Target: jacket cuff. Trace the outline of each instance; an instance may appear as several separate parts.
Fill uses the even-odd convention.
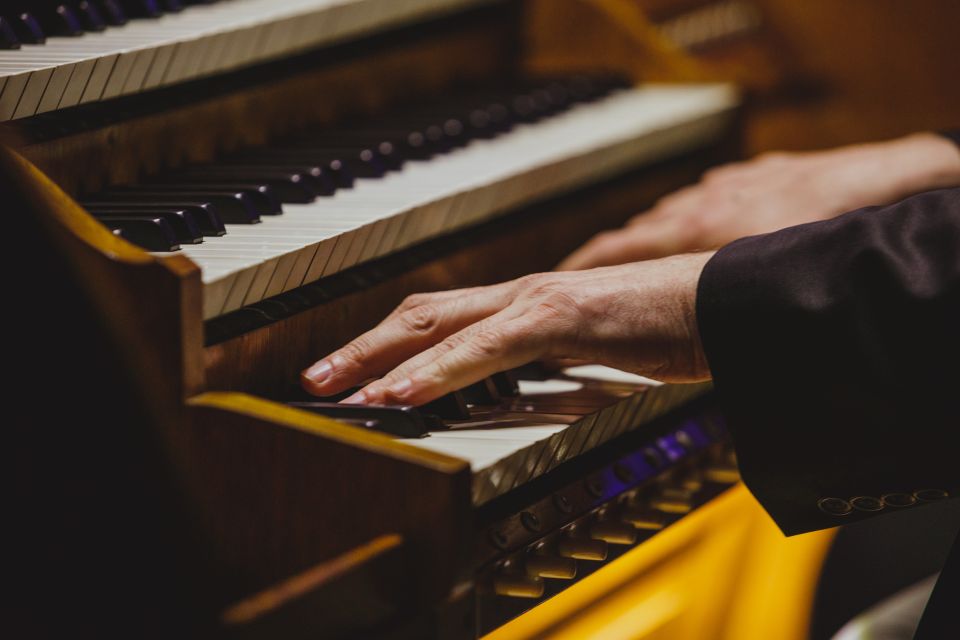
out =
[[[938,132],[943,136],[951,141],[959,147],[960,147],[960,130],[955,130],[951,131]]]

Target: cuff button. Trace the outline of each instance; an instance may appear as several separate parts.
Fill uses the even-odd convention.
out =
[[[878,498],[870,496],[858,496],[850,499],[850,503],[853,508],[859,511],[872,512],[881,511],[885,506],[882,500]]]
[[[886,506],[895,507],[899,508],[913,506],[917,501],[917,499],[913,494],[898,492],[883,495],[881,499]]]
[[[838,498],[828,497],[818,500],[817,505],[821,511],[827,514],[835,516],[844,516],[849,514],[853,509],[850,503],[845,500]]]

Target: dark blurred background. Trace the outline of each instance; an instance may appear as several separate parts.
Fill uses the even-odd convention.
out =
[[[623,68],[623,60],[634,60],[634,66],[627,70],[639,79],[673,78],[675,69],[666,69],[644,53],[643,25],[631,23],[625,4],[640,9],[652,28],[681,53],[699,62],[705,78],[734,80],[747,89],[753,104],[746,125],[746,153],[777,149],[813,149],[845,143],[886,138],[918,130],[960,128],[960,3],[955,0],[843,0],[620,0],[616,2],[593,0],[594,5],[537,0],[531,13],[533,67],[549,68],[554,63]],[[609,29],[611,20],[618,22],[618,29]]]

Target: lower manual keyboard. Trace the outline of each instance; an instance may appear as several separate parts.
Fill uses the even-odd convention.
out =
[[[370,407],[294,401],[293,406],[400,436],[406,443],[466,460],[470,463],[473,477],[472,498],[475,505],[483,504],[550,471],[556,467],[617,437],[650,422],[706,392],[709,385],[666,385],[631,374],[599,366],[587,366],[568,369],[554,377],[529,376],[520,371],[515,395],[493,395],[478,403],[466,403],[462,392],[420,409]],[[497,383],[487,385],[491,392]],[[460,404],[466,413],[459,414]]]

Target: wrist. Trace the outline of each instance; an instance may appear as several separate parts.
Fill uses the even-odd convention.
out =
[[[712,377],[701,340],[697,318],[697,292],[701,275],[708,261],[715,255],[716,251],[708,251],[699,253],[677,256],[675,260],[682,261],[681,278],[678,289],[680,311],[684,333],[678,344],[683,352],[676,355],[676,362],[689,362],[688,370],[680,375],[680,379],[691,382],[706,380]]]
[[[915,193],[960,185],[960,148],[953,141],[934,133],[925,132],[910,135],[887,143],[891,148],[891,181],[899,192],[895,200]]]

